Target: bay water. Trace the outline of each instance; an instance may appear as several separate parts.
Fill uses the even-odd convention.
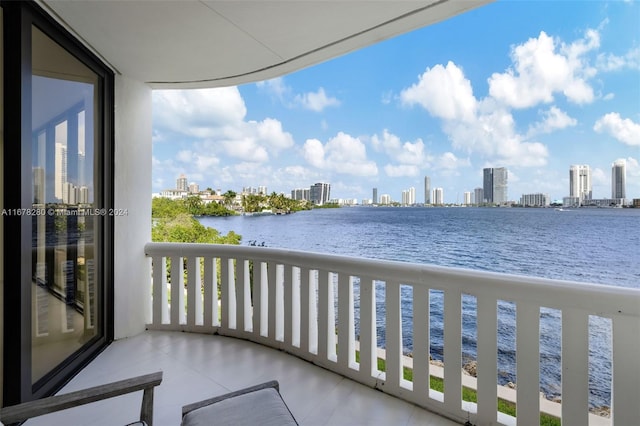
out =
[[[573,209],[569,210],[509,208],[347,207],[335,209],[318,209],[287,215],[210,217],[199,218],[200,222],[225,234],[231,230],[242,236],[242,244],[445,266],[635,288],[640,288],[640,209]],[[607,319],[590,316],[590,353],[589,358],[590,406],[610,406],[611,378],[611,322]],[[540,347],[541,391],[550,398],[560,397],[561,385],[560,357],[561,337],[561,316],[558,311],[541,308]],[[517,382],[515,371],[515,305],[501,300],[498,306],[498,379],[500,383]],[[475,298],[463,295],[462,306],[463,361],[475,359],[476,349]],[[442,361],[443,340],[442,292],[431,291],[431,356]],[[402,303],[404,351],[411,354],[411,288],[402,287]],[[383,285],[377,287],[378,322],[383,318]],[[384,348],[384,326],[378,325],[378,345]],[[359,299],[353,302],[358,309]]]

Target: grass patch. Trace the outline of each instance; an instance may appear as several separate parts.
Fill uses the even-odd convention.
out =
[[[498,398],[497,403],[497,411],[511,416],[516,417],[516,404],[510,401]],[[562,421],[558,418],[541,412],[540,417],[540,426],[560,426]],[[462,386],[462,400],[468,402],[477,403],[477,390]],[[444,380],[438,377],[430,376],[430,389],[444,393]],[[408,381],[413,381],[413,372],[411,368],[403,366],[403,378]],[[382,372],[386,371],[386,362],[384,358],[377,357],[377,369]],[[357,350],[355,356],[356,362],[360,363],[360,354]]]

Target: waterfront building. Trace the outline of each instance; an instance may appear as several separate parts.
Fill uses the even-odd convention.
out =
[[[471,205],[472,203],[472,193],[468,191],[466,192],[464,192],[463,197],[464,201],[463,202],[464,205]]]
[[[500,168],[487,168],[483,169],[483,201],[490,204],[505,204],[508,200],[508,172],[506,168],[502,167]]]
[[[330,183],[316,183],[310,187],[310,200],[313,204],[320,205],[326,204],[330,198]]]
[[[623,159],[615,161],[612,165],[612,177],[611,181],[612,185],[612,192],[611,199],[626,199],[626,161]]]
[[[623,198],[596,199],[595,199],[593,198],[583,202],[582,206],[587,207],[622,207],[626,204],[626,200]]]
[[[413,205],[416,203],[415,196],[415,189],[416,188],[412,187],[410,188],[402,191],[401,198],[401,204],[406,206]]]
[[[425,176],[424,181],[424,203],[428,205],[429,204],[431,204],[431,189],[430,178],[429,176]]]
[[[377,188],[373,188],[372,200],[372,204],[377,204],[378,202],[378,190]]]
[[[187,177],[183,174],[181,174],[178,178],[176,182],[176,189],[180,191],[187,191],[189,190]]]
[[[198,194],[199,192],[199,186],[197,183],[193,182],[189,184],[188,191],[191,194]]]
[[[307,201],[310,200],[310,189],[308,188],[296,188],[298,189],[293,189],[291,192],[291,199],[300,201],[305,200]]]
[[[550,198],[548,194],[538,193],[534,193],[532,194],[524,194],[521,196],[520,203],[522,206],[531,207],[546,207],[550,205]]]
[[[589,165],[572,165],[570,168],[569,178],[570,182],[570,190],[569,197],[577,197],[580,205],[589,203],[585,202],[592,199],[592,188],[591,171]]]
[[[484,193],[483,188],[482,188],[479,187],[474,189],[474,200],[475,204],[482,204],[484,201]]]
[[[391,204],[391,196],[388,194],[382,194],[380,197],[380,204],[383,205],[387,205]]]
[[[434,188],[432,194],[432,204],[436,205],[440,205],[444,204],[444,199],[443,188]]]
[[[579,207],[580,205],[580,198],[578,197],[574,197],[570,196],[568,197],[563,197],[562,205],[565,207]]]

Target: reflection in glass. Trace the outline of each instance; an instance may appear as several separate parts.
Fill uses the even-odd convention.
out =
[[[34,383],[58,366],[92,339],[100,334],[97,311],[100,283],[96,282],[96,255],[95,250],[101,217],[91,214],[96,206],[95,199],[94,148],[95,136],[94,131],[97,76],[83,64],[34,27],[33,31],[32,120],[33,209],[32,213],[33,239],[32,271],[33,281],[32,306],[32,379]]]

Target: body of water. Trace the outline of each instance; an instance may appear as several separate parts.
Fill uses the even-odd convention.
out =
[[[409,208],[353,207],[336,209],[320,209],[281,216],[244,216],[199,218],[202,224],[215,228],[224,234],[232,230],[242,236],[242,243],[325,253],[455,267],[627,287],[640,288],[640,209],[579,209],[564,211],[548,209],[492,208]],[[590,405],[595,406],[610,406],[611,356],[611,325],[608,319],[590,317]],[[560,396],[560,376],[561,318],[559,311],[543,308],[541,312],[540,345],[541,390],[550,397]],[[500,383],[517,382],[515,374],[515,306],[508,302],[499,302],[498,365]],[[475,298],[464,296],[463,301],[463,359],[476,359]],[[431,353],[434,358],[442,360],[442,293],[431,291]],[[408,294],[403,300],[403,319],[408,325],[404,335],[406,352],[411,353],[411,302]],[[384,327],[379,327],[378,344],[384,347]],[[379,309],[384,309],[383,303],[378,303]]]

